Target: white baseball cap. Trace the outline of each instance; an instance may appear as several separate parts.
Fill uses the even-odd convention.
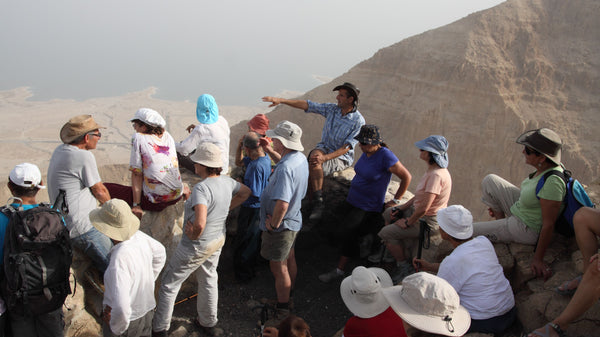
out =
[[[441,229],[449,235],[457,239],[463,240],[471,238],[473,234],[473,217],[469,210],[461,205],[453,205],[446,208],[440,209],[437,213],[437,220]]]
[[[28,188],[32,187],[36,187],[44,190],[47,186],[41,185],[41,173],[39,169],[36,165],[29,163],[23,163],[15,166],[11,172],[9,176],[10,181],[16,185]]]

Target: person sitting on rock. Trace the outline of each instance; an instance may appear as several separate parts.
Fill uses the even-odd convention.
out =
[[[103,337],[124,336],[150,336],[152,329],[152,320],[156,304],[154,296],[154,290],[155,282],[165,263],[166,253],[164,246],[159,242],[139,230],[140,220],[132,211],[125,201],[118,199],[112,199],[104,203],[101,207],[90,212],[90,219],[92,224],[96,229],[110,238],[114,244],[110,252],[110,261],[104,276],[105,289],[103,303]]]
[[[550,266],[544,260],[544,255],[552,239],[556,221],[562,208],[562,201],[565,197],[566,187],[564,180],[556,175],[549,175],[540,190],[536,191],[539,180],[548,172],[554,170],[562,172],[561,157],[562,142],[559,136],[552,130],[544,128],[524,132],[517,138],[516,143],[523,145],[522,153],[526,164],[534,167],[535,171],[523,180],[519,188],[499,176],[492,174],[485,176],[482,182],[482,200],[489,208],[490,212],[496,220],[473,223],[474,236],[485,235],[493,242],[514,242],[536,246],[530,266],[533,273],[538,277],[549,278],[552,273]]]
[[[260,136],[258,133],[251,131],[244,136],[240,141],[237,148],[235,161],[236,165],[245,167],[243,179],[243,183],[251,189],[251,196],[241,205],[238,216],[236,237],[234,247],[234,271],[237,280],[246,282],[255,277],[255,272],[254,268],[258,258],[260,249],[261,241],[260,237],[261,233],[259,226],[260,220],[260,197],[267,184],[271,171],[271,160],[265,153],[259,143]],[[246,156],[242,155],[245,151]]]
[[[412,337],[421,336],[422,331],[426,333],[424,337],[432,334],[448,336],[463,336],[468,330],[471,323],[469,312],[461,305],[459,296],[453,287],[445,280],[437,276],[424,272],[419,272],[406,277],[401,284],[383,289],[383,295],[396,314],[402,318],[404,329]]]
[[[359,133],[361,126],[365,124],[365,120],[358,110],[358,98],[360,90],[351,83],[347,82],[335,87],[332,91],[338,91],[337,104],[325,103],[320,104],[305,100],[294,100],[268,96],[262,98],[263,101],[273,103],[268,107],[273,107],[282,103],[289,106],[325,116],[326,120],[323,128],[321,141],[317,145],[309,154],[310,172],[309,179],[310,183],[309,187],[313,194],[308,196],[312,201],[312,210],[308,220],[315,221],[320,220],[323,210],[323,194],[322,190],[324,177],[351,166],[354,159],[354,149],[357,143],[354,137]]]
[[[360,266],[354,269],[351,276],[346,277],[342,282],[340,286],[340,290],[341,296],[346,306],[354,315],[346,322],[343,332],[343,337],[406,337],[407,335],[404,329],[404,324],[402,320],[393,310],[383,295],[382,289],[394,286],[392,280],[386,271],[380,268],[367,268]]]
[[[341,255],[337,267],[329,272],[320,275],[319,279],[323,282],[328,282],[343,277],[345,267],[351,257],[358,257],[360,249],[359,244],[360,237],[369,234],[376,235],[385,223],[381,214],[384,209],[397,204],[407,190],[412,177],[408,171],[383,141],[378,127],[374,125],[363,125],[356,138],[363,153],[354,167],[356,174],[352,180],[347,197],[339,213],[343,215],[339,224],[339,228],[336,232],[342,233],[342,244]],[[401,181],[393,200],[384,205],[385,196],[392,174],[397,176]]]
[[[209,94],[203,94],[197,99],[196,117],[200,124],[190,124],[185,130],[190,133],[187,138],[180,142],[175,144],[178,155],[179,164],[187,169],[191,172],[195,172],[194,163],[189,157],[197,148],[201,144],[205,142],[209,142],[218,146],[221,151],[223,165],[221,174],[226,175],[229,171],[229,160],[230,130],[227,120],[219,114],[219,109],[214,97]]]
[[[129,167],[131,174],[131,187],[110,183],[105,184],[110,193],[111,197],[124,200],[132,207],[133,213],[141,219],[143,211],[159,212],[167,207],[176,203],[183,197],[187,198],[190,192],[187,185],[183,184],[180,173],[174,139],[165,129],[166,123],[164,119],[157,111],[147,108],[142,108],[137,110],[130,121],[135,131],[132,137]]]
[[[488,333],[498,335],[510,327],[516,318],[516,310],[514,296],[509,282],[504,275],[493,246],[489,240],[484,236],[473,237],[473,217],[467,209],[460,205],[453,205],[438,211],[437,216],[441,237],[450,243],[454,248],[453,252],[440,263],[432,263],[423,259],[413,259],[414,268],[424,271],[437,272],[437,276],[442,278],[452,285],[460,297],[460,302],[469,312],[471,319],[470,332]]]
[[[598,237],[600,237],[600,210],[598,209],[587,207],[582,207],[573,215],[573,223],[577,244],[582,254],[583,266],[584,271],[588,269],[592,257],[598,250]],[[569,281],[566,281],[556,289],[557,292],[564,295],[573,295],[575,292],[582,278],[581,275]]]
[[[396,260],[397,266],[397,272],[391,277],[396,285],[406,276],[415,272],[404,251],[406,242],[404,240],[416,240],[419,235],[419,219],[425,220],[432,233],[437,233],[438,226],[436,216],[438,210],[446,207],[451,193],[452,181],[448,168],[448,142],[443,136],[433,135],[415,143],[420,152],[419,158],[427,164],[427,170],[420,180],[413,198],[404,204],[387,209],[383,214],[387,226],[381,229],[378,234],[388,250]]]
[[[572,298],[565,309],[561,312],[559,316],[545,326],[530,333],[527,337],[566,337],[566,331],[569,325],[582,315],[600,299],[600,262],[599,255],[595,254],[587,262],[588,264],[584,274]]]

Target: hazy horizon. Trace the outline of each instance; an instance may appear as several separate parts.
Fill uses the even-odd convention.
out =
[[[409,37],[450,23],[477,11],[489,8],[503,2],[499,0],[429,0],[409,3],[390,0],[359,2],[307,0],[301,3],[272,0],[210,2],[206,4],[191,0],[171,2],[148,0],[90,2],[77,0],[62,0],[41,3],[30,0],[15,2],[4,2],[0,14],[0,39],[4,47],[0,59],[0,91],[25,86],[30,87],[36,101],[57,98],[82,100],[87,98],[118,96],[152,87],[158,88],[157,98],[172,100],[195,100],[199,94],[208,92],[215,96],[219,104],[252,106],[260,104],[260,96],[278,94],[284,91],[303,92],[339,76],[356,64],[372,56],[376,51]]]

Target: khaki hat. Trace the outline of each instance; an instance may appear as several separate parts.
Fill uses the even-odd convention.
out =
[[[117,241],[126,241],[139,229],[140,221],[132,212],[130,206],[124,201],[120,199],[111,199],[105,203],[99,208],[92,210],[89,215],[92,224],[96,229],[110,238]]]
[[[78,138],[90,132],[104,127],[97,124],[91,115],[79,115],[70,119],[67,123],[62,126],[60,133],[60,138],[62,142],[66,144],[70,144]]]
[[[446,208],[440,209],[437,213],[436,217],[439,225],[442,230],[454,238],[462,240],[471,238],[473,234],[473,218],[471,212],[462,206],[460,205],[453,205]]]
[[[288,149],[298,151],[303,151],[304,149],[301,143],[302,129],[297,125],[291,122],[287,121],[281,121],[274,130],[266,130],[266,136],[268,137],[277,139],[281,141],[284,146]]]
[[[195,151],[190,157],[193,162],[212,168],[221,168],[223,165],[220,148],[216,145],[212,143],[206,142],[200,144]]]
[[[41,189],[45,189],[47,187],[41,184],[42,179],[40,170],[36,165],[29,163],[23,163],[15,166],[11,171],[9,175],[10,181],[16,185],[27,188],[36,187]]]
[[[558,135],[553,131],[547,128],[539,128],[541,129],[531,130],[526,132],[519,136],[516,141],[519,144],[525,145],[530,147],[542,154],[552,161],[555,165],[561,165],[561,155],[562,141]]]
[[[156,111],[152,109],[146,108],[142,108],[137,110],[133,118],[129,120],[131,122],[135,120],[138,120],[142,122],[151,126],[158,127],[165,127],[166,122],[162,116]]]
[[[340,290],[341,296],[347,308],[356,316],[362,318],[372,318],[384,312],[389,306],[381,291],[384,288],[393,286],[392,279],[386,271],[380,268],[373,267],[368,269],[362,266],[354,268],[351,276],[346,277],[342,282],[340,286]]]
[[[463,336],[469,329],[471,322],[470,314],[460,303],[459,295],[447,281],[434,275],[422,271],[408,276],[402,281],[402,285],[395,286],[383,289],[384,296],[394,311],[408,324],[422,331],[449,336]]]

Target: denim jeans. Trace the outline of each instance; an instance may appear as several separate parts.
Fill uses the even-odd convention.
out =
[[[95,228],[92,228],[91,230],[77,237],[71,239],[72,245],[85,253],[93,262],[99,271],[103,274],[109,263],[108,255],[113,245],[110,239]]]
[[[159,292],[157,308],[153,321],[153,332],[169,331],[175,300],[183,283],[191,274],[195,273],[197,284],[197,308],[198,320],[201,325],[207,327],[214,327],[217,323],[218,285],[217,268],[221,251],[225,241],[225,235],[210,242],[202,249],[185,245],[179,244],[164,269]]]

